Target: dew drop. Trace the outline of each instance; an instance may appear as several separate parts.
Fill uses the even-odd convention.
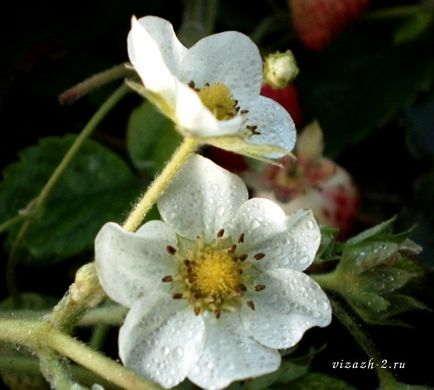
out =
[[[307,221],[306,226],[307,230],[308,228],[309,230],[314,228],[314,224],[310,219],[309,221]]]
[[[184,355],[184,351],[182,347],[176,347],[173,352],[173,356],[177,359],[183,358],[181,357]]]
[[[329,307],[329,306],[328,302],[324,301],[321,301],[319,304],[319,308],[323,310],[327,310]]]

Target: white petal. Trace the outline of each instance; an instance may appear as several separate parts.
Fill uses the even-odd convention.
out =
[[[184,301],[174,300],[170,297],[161,299],[161,297],[154,296],[146,303],[147,297],[135,303],[129,312],[119,334],[119,354],[124,364],[138,373],[155,381],[166,388],[173,387],[182,381],[197,361],[203,348],[204,340],[204,325],[202,316],[195,316],[191,307]]]
[[[201,101],[198,94],[188,86],[179,83],[177,91],[176,102],[176,121],[179,126],[188,132],[200,137],[215,137],[224,135],[237,133],[240,129],[243,118],[238,116],[230,120],[223,121],[219,121]]]
[[[262,60],[258,49],[251,39],[245,35],[238,32],[230,31],[205,37],[190,48],[184,59],[182,79],[187,83],[191,80],[195,81],[196,86],[201,87],[206,83],[212,83],[219,82],[223,83],[230,88],[234,98],[238,100],[242,110],[250,100],[255,99],[259,95],[262,79]]]
[[[246,187],[240,178],[215,164],[211,161],[198,155],[191,157],[178,174],[166,192],[158,202],[158,208],[163,219],[181,236],[194,240],[199,236],[209,243],[215,240],[217,232],[231,219],[240,205],[248,199],[248,195]]]
[[[178,81],[176,76],[179,72],[183,58],[187,50],[177,39],[171,24],[165,20],[157,17],[148,16],[137,20],[134,16],[132,20],[132,27],[128,36],[128,53],[131,62],[143,81],[146,89],[161,95],[173,106],[175,102]]]
[[[304,270],[312,263],[319,246],[321,238],[320,230],[310,210],[299,210],[289,216],[285,215],[284,211],[272,201],[262,198],[253,198],[242,205],[235,216],[232,225],[231,236],[238,237],[244,232],[244,242],[238,245],[237,254],[249,254],[248,258],[259,269],[287,268],[297,270]],[[258,261],[252,258],[256,253],[264,253],[265,257]]]
[[[160,221],[151,221],[142,226],[139,233],[128,233],[115,223],[106,223],[95,238],[95,258],[97,271],[101,284],[109,297],[125,306],[129,306],[142,296],[157,288],[162,285],[161,279],[165,276],[174,274],[176,270],[176,264],[173,257],[169,255],[166,249],[168,245],[176,247],[177,243],[176,236],[169,226]]]
[[[272,372],[278,369],[281,360],[280,355],[277,351],[265,347],[259,344],[251,338],[246,336],[240,328],[239,320],[237,315],[231,315],[226,313],[218,320],[211,315],[205,318],[205,346],[203,352],[198,361],[196,366],[192,369],[188,375],[189,379],[200,387],[211,390],[221,389],[227,386],[234,381],[262,375]]]
[[[293,149],[296,141],[296,134],[295,125],[289,113],[279,104],[273,100],[259,95],[257,99],[249,103],[246,107],[249,111],[247,115],[247,126],[257,126],[256,131],[261,133],[258,135],[253,135],[246,141],[251,144],[258,145],[262,144],[276,146],[281,148],[287,153],[281,152],[276,152],[263,156],[274,159],[282,157]]]
[[[288,348],[294,346],[301,338],[306,330],[314,326],[327,326],[331,321],[331,307],[327,297],[318,284],[305,274],[300,272],[286,269],[276,269],[260,275],[254,283],[266,285],[265,289],[259,292],[253,292],[249,298],[254,302],[255,310],[243,307],[242,316],[246,331],[260,343],[271,348]]]

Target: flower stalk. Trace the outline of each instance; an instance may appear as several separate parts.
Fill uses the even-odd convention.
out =
[[[46,323],[39,321],[0,319],[0,340],[11,343],[16,343],[27,347],[38,352],[42,351],[46,348],[49,348],[85,367],[104,378],[108,381],[122,388],[142,390],[156,390],[160,388],[138,376],[130,370],[88,347],[84,344],[65,334]]]
[[[379,352],[372,341],[357,323],[342,307],[339,303],[332,299],[330,299],[332,307],[333,313],[339,321],[343,324],[363,350],[369,357],[373,359],[376,372],[380,382],[380,387],[384,390],[391,390],[396,389],[396,384],[397,382],[390,371],[382,367],[382,360]]]
[[[177,149],[160,174],[151,184],[143,196],[138,202],[124,223],[123,228],[128,231],[133,232],[139,227],[146,215],[168,187],[172,180],[186,161],[197,149],[201,145],[197,138],[190,137],[186,137],[181,145]]]

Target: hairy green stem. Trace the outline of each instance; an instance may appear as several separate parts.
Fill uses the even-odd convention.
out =
[[[121,325],[124,319],[128,309],[119,305],[111,305],[107,306],[103,306],[89,309],[77,323],[78,326],[87,327],[99,324],[115,326]],[[31,310],[14,310],[12,316],[10,312],[0,312],[0,318],[29,319],[38,320],[50,314],[50,311],[44,310],[39,310],[35,311]]]
[[[6,268],[7,285],[9,293],[16,298],[19,293],[16,283],[16,276],[15,272],[18,255],[30,227],[33,222],[40,214],[49,196],[61,177],[64,171],[73,159],[85,141],[92,133],[102,120],[112,109],[130,90],[124,83],[106,100],[92,117],[76,139],[37,196],[29,205],[29,211],[34,217],[30,219],[27,219],[21,227],[13,244]]]
[[[20,222],[28,216],[24,215],[20,215],[20,214],[11,218],[0,224],[0,233],[2,233],[5,231],[6,231],[16,224]]]
[[[359,345],[368,356],[373,359],[375,368],[383,390],[394,390],[397,382],[390,371],[382,367],[382,361],[381,356],[374,344],[354,319],[343,309],[339,303],[332,299],[330,299],[331,301],[333,313],[336,317],[346,328],[351,334]]]
[[[64,361],[60,360],[59,356],[51,350],[47,349],[38,353],[40,361],[40,369],[43,374],[45,378],[50,384],[51,388],[58,390],[70,390],[74,385],[74,390],[85,390],[86,388],[81,386],[71,378],[70,372],[66,369]]]
[[[123,225],[124,229],[131,232],[136,230],[140,225],[146,215],[166,190],[182,166],[187,160],[196,150],[199,147],[200,143],[196,138],[186,137],[183,142],[174,153],[163,169],[163,170],[155,179],[129,215]]]
[[[36,357],[24,356],[17,356],[9,355],[7,356],[0,354],[0,373],[4,373],[16,375],[19,377],[25,375],[29,375],[42,378],[40,363]],[[68,367],[72,377],[83,383],[90,385],[97,382],[101,384],[105,387],[109,384],[102,378],[87,370],[78,366],[72,365]]]
[[[88,343],[89,347],[90,347],[96,350],[100,350],[108,334],[109,330],[109,326],[105,324],[97,324],[94,328],[90,339]]]
[[[96,74],[90,77],[76,85],[70,88],[64,92],[59,96],[59,102],[62,104],[68,103],[72,103],[89,93],[109,83],[122,78],[130,77],[135,75],[135,70],[130,67],[126,64],[119,64],[111,68]]]
[[[314,279],[322,288],[333,291],[338,292],[339,292],[338,284],[339,278],[337,271],[336,270],[328,273],[318,274],[310,274],[310,277]]]
[[[138,376],[130,370],[97,352],[71,337],[63,333],[47,323],[39,321],[0,319],[0,340],[11,343],[20,344],[25,346],[37,352],[43,352],[46,348],[50,348],[54,351],[72,360],[116,385],[126,389],[149,390],[156,390],[161,388],[158,386]]]

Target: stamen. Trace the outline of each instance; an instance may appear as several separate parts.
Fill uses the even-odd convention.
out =
[[[223,237],[225,231],[224,229],[220,229],[217,233],[217,237],[219,238]]]
[[[244,238],[245,234],[243,233],[239,236],[238,241],[238,243],[242,243],[244,242]]]
[[[252,125],[248,126],[250,125],[246,126],[247,129],[251,131],[252,135],[257,135],[262,134],[258,131],[257,130],[258,126],[254,125]]]
[[[255,291],[258,292],[263,291],[266,287],[266,286],[262,284],[259,284],[255,286]]]
[[[238,257],[238,259],[242,262],[243,262],[247,259],[248,255],[246,254],[244,254]]]
[[[265,253],[258,253],[254,255],[254,257],[256,260],[260,260],[264,258],[265,257]]]
[[[233,254],[236,250],[237,246],[238,245],[234,244],[228,249],[228,253],[231,254]]]
[[[254,311],[255,310],[255,306],[253,301],[250,300],[246,302],[247,305],[250,309]]]
[[[168,245],[167,247],[166,245],[166,249],[169,254],[173,256],[174,255],[175,255],[177,251],[176,248],[175,248],[172,246]]]
[[[162,278],[162,282],[167,283],[171,282],[173,281],[173,277],[170,275],[168,275]]]

